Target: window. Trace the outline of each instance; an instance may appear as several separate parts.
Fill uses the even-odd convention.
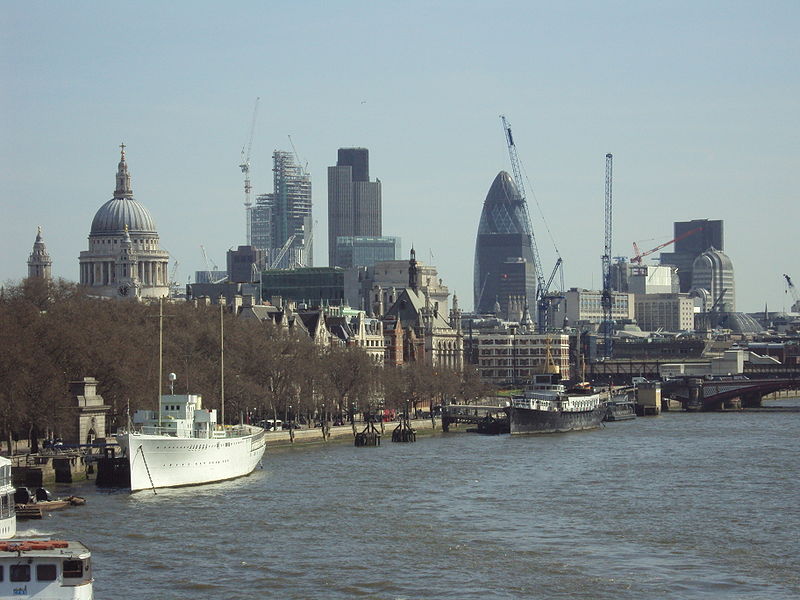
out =
[[[30,581],[30,565],[26,564],[22,564],[20,565],[10,565],[9,568],[10,581],[15,582],[26,582]]]
[[[57,576],[57,568],[55,564],[37,564],[36,567],[36,571],[37,581],[52,581],[56,580]]]
[[[79,578],[83,576],[83,565],[82,561],[78,560],[65,560],[63,563],[63,576],[66,578]]]

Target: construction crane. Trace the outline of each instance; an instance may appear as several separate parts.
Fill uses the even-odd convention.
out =
[[[291,137],[291,135],[287,135],[294,154],[298,166],[302,175],[305,175],[307,172],[307,167],[308,163],[301,165],[301,160]]]
[[[169,285],[171,293],[173,294],[180,291],[180,287],[176,279],[179,262],[176,258],[169,278]]]
[[[603,312],[604,339],[603,356],[609,359],[612,355],[612,307],[613,301],[611,291],[611,258],[612,236],[612,193],[613,159],[612,153],[607,153],[606,158],[605,181],[605,224],[604,253],[602,257],[602,273],[603,287],[601,301]]]
[[[218,268],[216,264],[210,261],[207,255],[205,247],[202,245],[200,245],[201,250],[203,255],[206,268],[208,283],[219,283],[214,278],[212,274],[212,265],[214,271],[218,271]]]
[[[785,279],[787,286],[787,290],[791,295],[794,301],[794,303],[791,308],[792,312],[800,312],[800,293],[798,293],[797,289],[793,283],[791,277],[785,273],[783,276]]]
[[[561,294],[549,294],[549,289],[557,273],[563,262],[562,258],[558,257],[555,265],[544,287],[537,300],[537,325],[539,333],[546,331],[548,312],[553,301],[565,297]],[[563,271],[562,278],[563,280]]]
[[[275,258],[272,262],[270,266],[271,269],[276,269],[286,254],[291,245],[297,237],[297,234],[292,234],[286,241],[277,254]]]
[[[640,264],[643,258],[659,250],[676,242],[684,239],[700,231],[702,231],[703,227],[698,227],[686,232],[667,242],[661,244],[643,253],[641,253],[636,242],[633,242],[634,252],[634,256],[630,262]]]
[[[247,143],[243,147],[241,153],[242,161],[239,166],[244,176],[244,182],[245,200],[244,205],[246,213],[246,234],[247,246],[251,245],[251,212],[252,206],[251,197],[250,162],[250,158],[253,139],[259,102],[260,98],[258,96],[255,102],[250,130]]]
[[[526,193],[519,159],[509,123],[504,115],[500,115],[509,153],[513,177],[520,194],[525,217],[531,229],[530,234],[530,239],[537,281],[536,297],[537,315],[537,325],[541,333],[544,329],[551,298],[548,294],[549,286],[554,278],[556,272],[563,262],[559,256],[549,281],[545,281],[537,243],[533,232],[526,199]]]

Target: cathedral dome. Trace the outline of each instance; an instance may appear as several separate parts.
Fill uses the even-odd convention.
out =
[[[126,227],[132,234],[141,233],[157,233],[154,221],[148,210],[135,199],[126,197],[120,198],[115,197],[108,201],[97,211],[92,222],[90,235],[122,234]]]
[[[90,236],[99,236],[113,234],[122,234],[126,229],[135,234],[149,233],[153,234],[157,233],[154,221],[148,210],[133,198],[130,175],[128,172],[123,144],[116,180],[116,187],[113,198],[104,204],[96,213],[92,223]]]

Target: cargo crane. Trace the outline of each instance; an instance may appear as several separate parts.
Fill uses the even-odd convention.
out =
[[[251,245],[251,211],[252,207],[251,196],[250,163],[250,158],[258,107],[260,98],[258,96],[255,102],[249,136],[247,143],[243,147],[241,153],[242,161],[239,166],[244,176],[244,182],[245,200],[244,205],[246,213],[246,234],[247,246]]]
[[[669,241],[661,244],[643,253],[641,253],[636,242],[633,242],[634,252],[634,256],[630,262],[633,263],[641,264],[643,258],[659,250],[676,242],[684,239],[702,230],[702,227],[698,227],[684,233]]]
[[[513,177],[521,197],[525,217],[531,228],[530,239],[537,281],[536,295],[537,317],[537,327],[539,332],[543,332],[546,326],[547,315],[551,302],[555,297],[547,293],[558,269],[562,264],[563,260],[559,257],[548,281],[545,281],[536,240],[532,230],[532,226],[527,204],[525,188],[519,159],[509,123],[504,115],[500,115],[509,153]]]
[[[612,153],[607,153],[606,158],[605,181],[605,234],[604,253],[602,257],[602,273],[603,287],[601,301],[603,312],[604,339],[603,356],[609,359],[612,355],[612,306],[613,302],[611,290],[611,257],[612,235],[612,181],[613,159]]]

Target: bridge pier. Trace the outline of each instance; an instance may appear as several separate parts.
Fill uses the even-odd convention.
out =
[[[698,411],[703,409],[704,389],[704,380],[701,378],[690,378],[687,380],[688,394],[688,400],[685,406],[686,411]]]
[[[743,406],[749,408],[758,408],[762,407],[763,395],[759,392],[752,392],[744,394],[741,399]]]
[[[742,406],[742,399],[739,397],[730,398],[725,400],[721,403],[721,410],[741,410]]]

